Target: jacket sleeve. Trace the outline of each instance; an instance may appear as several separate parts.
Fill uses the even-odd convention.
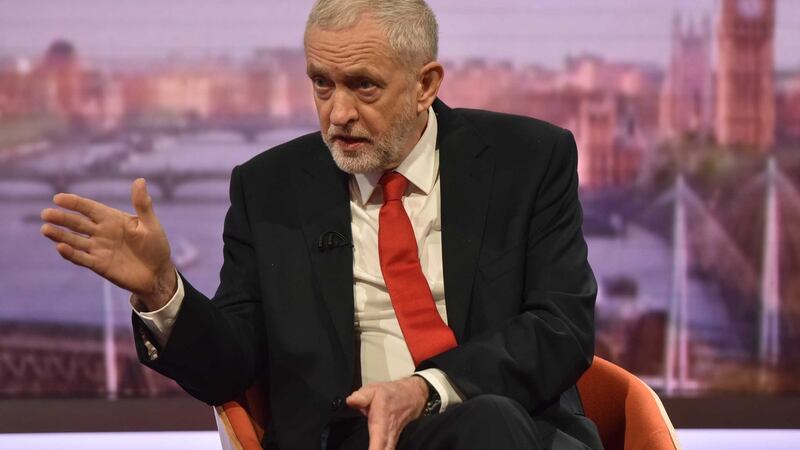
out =
[[[527,249],[524,264],[524,287],[519,314],[508,319],[502,329],[472,336],[454,348],[422,362],[420,368],[434,367],[443,370],[466,398],[484,394],[502,395],[518,401],[529,411],[544,407],[558,399],[562,392],[574,384],[591,363],[594,349],[594,305],[597,289],[595,279],[587,260],[587,247],[582,234],[582,212],[578,197],[577,151],[574,139],[570,132],[563,129],[555,144],[528,223]]]
[[[235,167],[232,174],[230,188],[230,206],[225,219],[223,238],[224,261],[220,274],[220,284],[211,302],[181,275],[184,285],[185,295],[169,339],[163,348],[157,348],[152,344],[157,342],[150,331],[136,314],[133,315],[134,335],[139,358],[142,363],[177,382],[191,395],[209,404],[221,404],[236,397],[252,384],[256,377],[264,368],[267,348],[264,327],[264,320],[250,230],[242,187],[240,168]]]

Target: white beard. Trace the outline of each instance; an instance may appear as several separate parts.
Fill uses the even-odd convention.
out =
[[[350,174],[363,173],[385,170],[400,163],[403,156],[403,144],[407,142],[414,131],[416,118],[415,105],[410,102],[398,114],[393,123],[377,140],[357,124],[344,128],[331,125],[326,133],[322,133],[323,140],[328,147],[337,166],[343,171]],[[367,138],[369,142],[364,142],[358,151],[346,152],[334,141],[333,136],[342,134],[360,138]]]

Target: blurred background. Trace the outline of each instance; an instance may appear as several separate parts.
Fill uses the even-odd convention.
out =
[[[581,191],[590,261],[599,281],[597,353],[636,373],[665,398],[678,426],[692,426],[733,398],[771,407],[750,411],[754,421],[787,420],[777,401],[800,397],[800,0],[572,0],[497,0],[492,2],[428,0],[441,22],[440,58],[447,68],[441,98],[452,107],[481,108],[537,117],[573,130],[578,143]],[[80,408],[111,408],[120,401],[158,398],[161,405],[177,405],[169,418],[139,428],[205,428],[177,385],[138,364],[134,351],[127,294],[90,273],[64,262],[39,232],[39,214],[56,192],[73,191],[130,211],[129,188],[134,177],[147,177],[159,216],[171,240],[176,264],[207,296],[214,292],[222,259],[222,223],[227,206],[227,185],[232,167],[266,149],[318,127],[302,50],[302,29],[312,1],[266,0],[142,0],[135,2],[99,0],[0,0],[0,400],[0,416],[11,417],[10,409],[40,411],[69,398]],[[0,431],[16,431],[21,421],[8,421]],[[61,426],[41,423],[29,429],[53,430]]]

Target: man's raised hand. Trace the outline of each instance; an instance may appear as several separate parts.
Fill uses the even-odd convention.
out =
[[[41,228],[41,233],[56,243],[56,249],[63,258],[75,264],[86,267],[120,287],[137,295],[149,310],[159,309],[172,297],[177,285],[175,270],[170,258],[170,247],[165,233],[153,210],[152,199],[148,194],[145,181],[140,178],[133,182],[131,190],[131,202],[137,212],[135,216],[87,198],[72,194],[57,194],[53,199],[54,203],[64,209],[50,208],[42,210],[41,217],[44,223]]]

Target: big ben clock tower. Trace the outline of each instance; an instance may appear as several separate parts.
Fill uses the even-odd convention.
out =
[[[718,142],[725,147],[766,151],[774,142],[775,114],[774,83],[774,34],[775,0],[722,0],[722,9],[719,19],[717,32],[718,54],[715,131]]]

